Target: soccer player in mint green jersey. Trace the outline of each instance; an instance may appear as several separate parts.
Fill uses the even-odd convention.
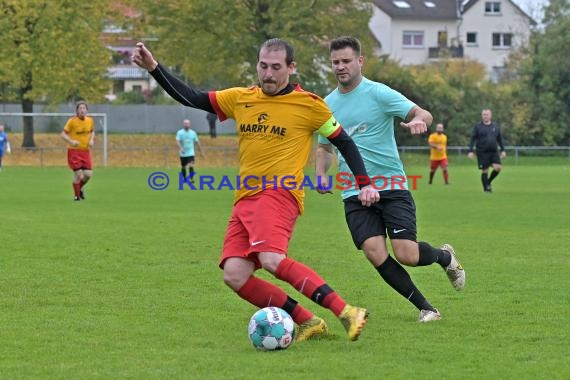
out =
[[[444,269],[455,290],[461,290],[465,283],[465,272],[457,260],[453,248],[448,243],[437,249],[425,242],[416,242],[416,209],[399,155],[394,135],[394,121],[401,118],[400,126],[409,129],[412,134],[424,133],[432,122],[432,115],[412,102],[400,93],[383,84],[369,80],[362,75],[363,58],[359,41],[352,37],[342,37],[331,41],[330,48],[332,70],[338,81],[337,88],[324,99],[337,119],[356,144],[363,158],[367,172],[380,195],[380,201],[369,207],[361,207],[356,198],[357,191],[347,187],[342,192],[347,223],[356,247],[364,252],[366,257],[386,283],[411,302],[420,311],[419,322],[425,322],[442,319],[440,312],[432,306],[417,288],[401,264],[412,266],[424,266],[438,263]],[[326,171],[330,165],[331,145],[324,139],[319,138],[317,151],[316,174],[322,179],[320,193],[325,193],[329,187]],[[352,174],[341,156],[339,160],[339,175],[346,177]],[[396,259],[390,256],[385,243],[388,236]]]
[[[194,130],[191,129],[191,123],[189,119],[185,119],[183,122],[183,128],[179,130],[176,135],[176,140],[179,150],[181,168],[181,172],[186,178],[188,174],[193,175],[194,171],[195,157],[195,145],[197,145],[199,149],[201,157],[204,157],[203,151],[197,134]],[[194,182],[193,177],[190,181]]]

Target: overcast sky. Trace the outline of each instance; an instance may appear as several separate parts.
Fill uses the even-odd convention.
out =
[[[548,0],[513,0],[514,4],[515,3],[529,15],[535,19],[535,21],[540,22],[542,17],[541,9],[548,3]]]

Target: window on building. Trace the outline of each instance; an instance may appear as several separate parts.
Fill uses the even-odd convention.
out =
[[[497,1],[489,1],[485,3],[485,14],[489,14],[491,15],[496,14],[500,14],[501,12],[501,3]]]
[[[132,91],[138,93],[142,93],[142,86],[140,85],[133,85],[132,87]]]
[[[411,6],[408,2],[401,0],[394,0],[393,3],[396,7],[401,8],[411,8]]]
[[[492,44],[493,48],[510,48],[512,45],[512,36],[514,36],[510,33],[493,33],[492,36]]]
[[[447,31],[438,31],[438,47],[443,48],[447,48],[448,44],[448,35]]]
[[[125,92],[125,85],[124,80],[116,80],[114,81],[113,82],[113,89],[112,93],[115,94],[119,94]]]
[[[477,33],[475,32],[468,32],[466,35],[466,43],[469,44],[477,44]]]
[[[403,46],[406,47],[423,47],[424,45],[424,32],[422,31],[404,31],[403,34]]]

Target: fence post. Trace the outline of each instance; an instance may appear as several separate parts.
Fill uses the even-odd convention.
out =
[[[519,148],[515,147],[515,165],[518,165],[518,149]]]

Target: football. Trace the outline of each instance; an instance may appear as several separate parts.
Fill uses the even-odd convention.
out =
[[[248,330],[248,335],[250,340],[254,347],[260,350],[267,351],[280,350],[288,348],[292,343],[294,339],[294,322],[292,318],[287,312],[280,308],[274,307],[266,307],[255,312],[249,321]]]

